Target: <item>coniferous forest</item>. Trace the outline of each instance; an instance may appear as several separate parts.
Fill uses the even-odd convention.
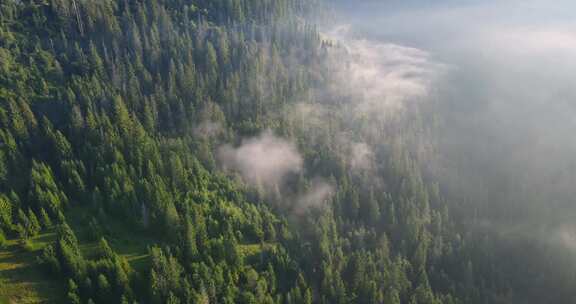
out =
[[[434,112],[434,104],[414,103],[400,111],[381,113],[368,100],[359,111],[352,106],[357,99],[371,99],[341,85],[355,59],[346,56],[347,48],[320,30],[318,15],[324,19],[331,2],[305,0],[1,0],[0,13],[0,303],[275,303],[279,304],[318,303],[449,304],[466,303],[572,303],[575,267],[563,264],[554,275],[537,273],[556,266],[540,262],[552,253],[533,248],[532,244],[515,245],[465,224],[474,214],[447,192],[425,162],[438,156],[432,134],[442,123]],[[535,252],[533,256],[519,260],[512,249]]]

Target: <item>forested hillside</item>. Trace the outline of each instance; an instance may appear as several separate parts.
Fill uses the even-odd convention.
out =
[[[351,99],[360,98],[350,90],[334,87],[347,73],[333,67],[347,50],[318,31],[311,17],[322,4],[307,0],[5,0],[0,2],[0,264],[0,303],[296,303],[508,303],[515,293],[506,282],[499,282],[497,260],[485,259],[466,235],[461,233],[437,184],[425,172],[419,162],[433,153],[430,143],[420,142],[415,134],[426,134],[434,122],[418,105],[384,117],[372,111],[349,113]],[[289,164],[278,170],[274,160]]]

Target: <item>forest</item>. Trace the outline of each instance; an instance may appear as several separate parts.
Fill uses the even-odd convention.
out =
[[[573,303],[576,265],[564,260],[549,261],[553,254],[527,241],[516,243],[470,226],[474,212],[448,192],[426,162],[439,156],[433,134],[442,125],[434,104],[414,103],[398,109],[376,103],[381,94],[366,94],[353,70],[359,65],[352,46],[339,42],[337,36],[323,31],[318,20],[327,18],[331,1],[309,0],[0,0],[0,303],[170,303],[271,303],[280,304],[313,303],[451,304],[464,303]],[[521,259],[516,253],[530,250],[534,255]]]

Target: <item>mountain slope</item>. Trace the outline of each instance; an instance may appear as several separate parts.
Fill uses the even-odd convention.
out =
[[[483,276],[473,263],[467,236],[460,234],[437,184],[425,175],[414,147],[420,134],[428,134],[430,119],[420,107],[403,114],[382,116],[349,111],[358,97],[333,85],[354,60],[339,43],[320,34],[309,18],[320,8],[315,1],[293,0],[162,0],[120,1],[53,0],[7,1],[0,3],[0,223],[3,246],[0,256],[1,296],[7,302],[134,303],[496,303],[510,290],[477,283]]]

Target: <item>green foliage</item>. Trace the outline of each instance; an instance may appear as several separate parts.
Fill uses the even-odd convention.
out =
[[[51,168],[44,163],[33,160],[32,165],[30,183],[30,190],[28,195],[33,208],[49,210],[52,214],[56,214],[66,206],[68,202],[68,199],[66,195],[57,185]]]
[[[0,229],[0,249],[2,249],[7,245],[7,241],[4,231]]]
[[[47,229],[51,228],[53,224],[51,219],[45,210],[45,209],[42,208],[40,212],[41,216],[41,220],[42,226],[46,229]]]
[[[411,133],[425,132],[417,121],[400,135],[378,129],[377,176],[363,177],[345,166],[338,139],[344,131],[361,138],[349,118],[331,114],[326,123],[312,131],[285,111],[299,102],[323,102],[316,89],[326,85],[331,73],[324,56],[330,47],[305,17],[316,12],[317,1],[301,0],[197,0],[123,1],[36,0],[30,1],[5,1],[0,4],[0,233],[0,244],[14,233],[37,254],[40,264],[52,278],[60,278],[68,303],[405,303],[485,303],[492,289],[474,285],[476,277],[491,278],[465,263],[472,252],[456,231],[448,209],[425,178],[409,148]],[[315,172],[333,183],[334,195],[325,209],[296,212],[286,205],[296,198],[262,193],[217,170],[218,146],[255,135],[268,128],[298,143],[307,171],[289,182],[288,189],[308,188]],[[57,240],[40,250],[34,247],[34,238],[42,230],[57,230]],[[147,262],[136,266],[125,251],[136,242]]]
[[[0,227],[3,229],[10,229],[12,226],[12,220],[13,205],[7,196],[4,195],[0,195]]]

